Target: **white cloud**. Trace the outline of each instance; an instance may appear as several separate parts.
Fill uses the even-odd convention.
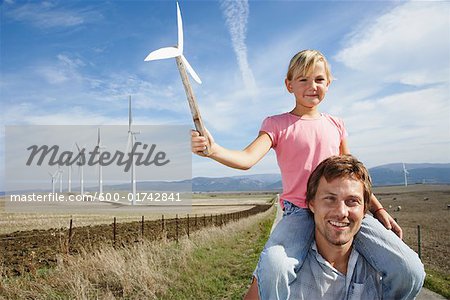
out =
[[[92,22],[101,18],[101,15],[96,12],[91,10],[88,8],[76,10],[70,10],[57,7],[52,1],[46,1],[39,3],[29,3],[16,7],[6,11],[6,16],[7,16],[17,21],[29,23],[39,28],[46,29],[50,28],[73,27]],[[10,4],[14,4],[11,1]]]
[[[336,59],[351,68],[378,78],[386,82],[397,82],[417,86],[436,83],[447,82],[450,75],[450,45],[449,41],[450,29],[450,21],[449,17],[450,7],[449,2],[409,2],[398,6],[387,13],[378,17],[364,27],[358,29],[350,34],[346,46],[337,54]]]
[[[401,161],[414,162],[450,162],[450,108],[448,96],[449,92],[448,86],[441,85],[436,87],[411,92],[399,93],[380,98],[357,102],[346,108],[344,118],[350,134],[349,139],[352,151],[371,166],[384,163]]]
[[[231,36],[234,52],[235,52],[243,81],[246,88],[251,93],[256,93],[256,83],[251,69],[248,62],[247,53],[247,47],[245,42],[246,36],[248,15],[249,13],[249,5],[247,0],[221,0],[221,7]]]

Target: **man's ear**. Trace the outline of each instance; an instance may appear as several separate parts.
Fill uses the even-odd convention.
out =
[[[313,198],[312,200],[308,201],[308,207],[311,211],[312,212],[314,213],[315,208],[314,207],[315,202]]]

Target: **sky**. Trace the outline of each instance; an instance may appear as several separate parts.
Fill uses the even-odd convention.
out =
[[[184,30],[184,55],[203,81],[200,85],[191,80],[204,122],[218,144],[231,149],[242,149],[255,138],[265,117],[289,111],[295,106],[295,98],[285,90],[284,81],[289,59],[301,49],[318,49],[328,58],[335,78],[319,110],[343,118],[349,134],[350,151],[369,167],[395,162],[416,163],[450,163],[450,2],[440,1],[191,1],[180,1]],[[177,45],[176,1],[26,1],[4,0],[1,4],[0,53],[0,96],[2,129],[0,139],[0,169],[4,170],[5,125],[126,125],[128,121],[128,95],[132,97],[134,123],[145,125],[193,125],[181,80],[174,59],[144,62],[144,58],[155,49]],[[192,156],[192,175],[216,177],[280,172],[272,149],[264,159],[248,171],[233,170],[207,158]]]

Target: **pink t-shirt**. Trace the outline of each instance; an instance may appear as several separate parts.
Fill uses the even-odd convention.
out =
[[[290,113],[283,113],[283,114],[267,117],[263,122],[260,131],[265,132],[272,138],[272,146],[276,152],[278,164],[281,171],[283,190],[280,200],[286,200],[300,207],[306,208],[306,190],[308,178],[317,165],[322,161],[327,158],[334,155],[339,155],[341,142],[348,134],[341,119],[323,113],[316,119],[304,119]]]

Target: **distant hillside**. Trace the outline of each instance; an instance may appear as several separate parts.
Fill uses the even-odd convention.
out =
[[[192,183],[192,192],[217,192],[240,191],[282,191],[282,184],[280,174],[260,174],[256,175],[248,175],[216,178],[206,177],[197,177],[189,180],[174,182],[145,182],[137,181],[137,190],[170,191],[183,191],[190,190]],[[409,184],[420,184],[424,183],[443,184],[450,184],[450,164],[433,164],[426,163],[422,164],[404,164],[409,173],[407,176]],[[397,163],[379,166],[369,169],[374,186],[399,185],[404,184],[404,180],[403,167],[402,163]],[[130,183],[104,186],[104,191],[130,190]],[[96,191],[98,187],[86,187],[86,191]]]
[[[282,190],[282,184],[280,174],[261,174],[257,175],[252,175],[217,178],[201,177],[193,178],[192,185],[192,190],[205,192],[208,191],[251,191],[274,190]],[[405,166],[409,173],[407,176],[409,184],[428,183],[450,184],[450,164],[433,164],[429,163],[415,164],[407,164]],[[404,184],[403,163],[395,163],[379,166],[369,169],[373,182],[374,186],[389,185],[400,185]]]
[[[405,166],[408,172],[407,177],[408,184],[435,183],[450,184],[450,164],[432,164],[428,163],[418,164],[410,164],[406,163]],[[404,184],[404,180],[403,163],[396,163],[394,164],[390,164],[379,166],[369,169],[372,178],[373,184],[377,186],[386,185],[399,185]]]

